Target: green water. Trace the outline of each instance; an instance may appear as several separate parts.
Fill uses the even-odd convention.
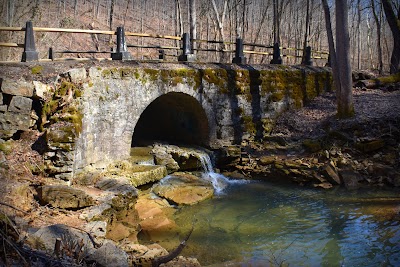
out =
[[[161,240],[160,244],[170,249],[177,245],[178,238],[182,239],[191,228],[193,220],[195,221],[194,230],[182,254],[185,256],[196,257],[202,265],[225,266],[302,266],[400,266],[400,193],[382,190],[374,192],[352,192],[340,189],[328,191],[281,186],[259,182],[252,183],[231,185],[224,194],[194,206],[181,207],[175,214],[175,220],[181,231],[178,237]]]

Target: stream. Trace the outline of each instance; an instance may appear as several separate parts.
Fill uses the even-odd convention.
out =
[[[400,196],[398,191],[374,189],[351,191],[341,188],[322,190],[256,181],[246,182],[229,179],[213,172],[212,167],[206,158],[203,168],[205,172],[202,177],[213,183],[216,194],[213,198],[192,206],[179,206],[173,217],[178,227],[179,233],[174,233],[157,242],[168,250],[174,249],[194,225],[194,230],[182,253],[183,257],[196,257],[203,266],[400,266]],[[140,241],[146,243],[146,239]]]

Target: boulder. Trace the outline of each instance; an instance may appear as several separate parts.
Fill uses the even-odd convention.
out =
[[[360,182],[360,177],[358,173],[357,173],[352,170],[341,170],[339,173],[345,187],[350,190],[357,189],[360,187],[359,180]]]
[[[93,253],[87,257],[86,262],[90,264],[94,264],[95,266],[102,267],[110,267],[108,266],[117,267],[128,267],[128,257],[127,253],[110,241],[108,241],[99,248]]]
[[[56,224],[54,225],[47,226],[40,229],[33,234],[34,237],[39,238],[45,247],[46,251],[47,250],[53,253],[55,244],[57,238],[60,238],[62,243],[63,241],[65,245],[71,244],[74,242],[78,243],[82,243],[84,247],[82,250],[87,250],[88,254],[92,253],[94,250],[94,245],[90,238],[88,234],[71,227],[61,224]]]
[[[172,156],[172,155],[166,152],[166,151],[155,150],[154,149],[152,153],[154,154],[156,164],[165,166],[167,170],[168,173],[172,173],[177,171],[180,169],[179,165]]]
[[[379,139],[375,140],[361,141],[356,143],[355,146],[360,151],[368,153],[369,152],[375,151],[385,146],[385,141],[381,139]]]
[[[192,205],[212,197],[214,192],[214,189],[210,182],[204,180],[197,177],[193,175],[187,174],[175,174],[164,179],[159,183],[152,188],[153,192],[162,197],[177,204],[182,205]]]
[[[202,167],[202,160],[206,157],[208,157],[208,152],[195,148],[184,147],[180,147],[172,145],[164,145],[158,144],[153,147],[152,152],[155,158],[157,164],[166,166],[168,173],[172,173],[177,171],[194,170],[200,170]]]
[[[1,84],[1,91],[2,93],[7,94],[18,96],[32,97],[33,96],[34,86],[32,82],[28,82],[21,80],[17,80],[3,79],[2,83]]]
[[[90,206],[94,204],[93,199],[82,190],[74,188],[69,186],[63,185],[45,185],[41,187],[39,196],[41,204],[49,204],[54,207],[66,209],[78,209]]]

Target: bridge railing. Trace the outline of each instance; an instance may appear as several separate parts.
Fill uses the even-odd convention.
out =
[[[196,54],[200,52],[209,52],[222,53],[225,55],[231,55],[233,63],[242,64],[246,64],[248,60],[247,56],[251,57],[256,56],[261,57],[261,63],[282,64],[282,58],[302,58],[301,63],[305,65],[311,65],[313,59],[318,60],[329,61],[329,52],[323,51],[311,50],[311,46],[304,49],[285,47],[280,46],[279,44],[269,45],[250,43],[246,43],[238,37],[235,42],[225,42],[213,40],[195,39],[190,39],[189,35],[185,33],[181,36],[175,36],[141,33],[125,32],[123,27],[118,27],[116,31],[111,31],[88,29],[75,29],[53,28],[33,27],[32,23],[28,21],[25,27],[0,27],[0,31],[25,32],[24,43],[4,42],[0,42],[0,47],[17,48],[24,48],[21,59],[22,62],[31,61],[66,60],[74,59],[77,60],[88,60],[92,58],[68,58],[56,57],[56,55],[71,54],[111,54],[111,57],[99,58],[99,60],[115,60],[134,59],[127,48],[146,49],[158,49],[158,60],[181,61],[197,61]],[[102,35],[110,36],[112,38],[116,35],[116,47],[112,46],[109,50],[90,50],[56,50],[51,47],[48,48],[48,59],[39,59],[34,37],[34,32],[59,33],[66,33],[89,34],[93,36]],[[147,45],[127,42],[127,37],[160,39],[174,41],[176,45]],[[167,53],[164,51],[173,51],[173,53]],[[215,46],[210,48],[210,44]]]

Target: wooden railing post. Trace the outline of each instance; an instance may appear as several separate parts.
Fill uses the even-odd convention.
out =
[[[162,49],[160,49],[159,52],[159,60],[165,60],[165,51]]]
[[[302,63],[303,65],[310,66],[312,65],[311,54],[311,47],[309,46],[307,46],[304,51],[305,54],[304,55]]]
[[[53,60],[54,60],[55,56],[54,58],[54,52],[52,47],[50,47],[49,50],[48,55],[48,59]]]
[[[22,56],[21,62],[38,61],[38,52],[36,51],[34,37],[33,26],[31,21],[26,21],[25,33],[24,50]]]
[[[190,38],[188,33],[183,33],[182,40],[182,56],[181,54],[178,58],[178,61],[181,61],[192,62],[196,60],[196,56],[192,53],[191,48],[190,42]]]
[[[112,60],[129,60],[133,59],[132,56],[127,49],[127,44],[126,44],[124,27],[120,26],[121,27],[117,27],[117,42],[116,53],[111,53],[111,56]]]
[[[273,49],[273,58],[270,63],[271,64],[282,64],[282,59],[280,54],[280,50],[279,43],[275,43]]]
[[[240,38],[236,38],[236,43],[235,56],[232,61],[232,63],[241,64],[246,64],[246,60],[247,61],[243,51],[244,49],[243,40]]]

